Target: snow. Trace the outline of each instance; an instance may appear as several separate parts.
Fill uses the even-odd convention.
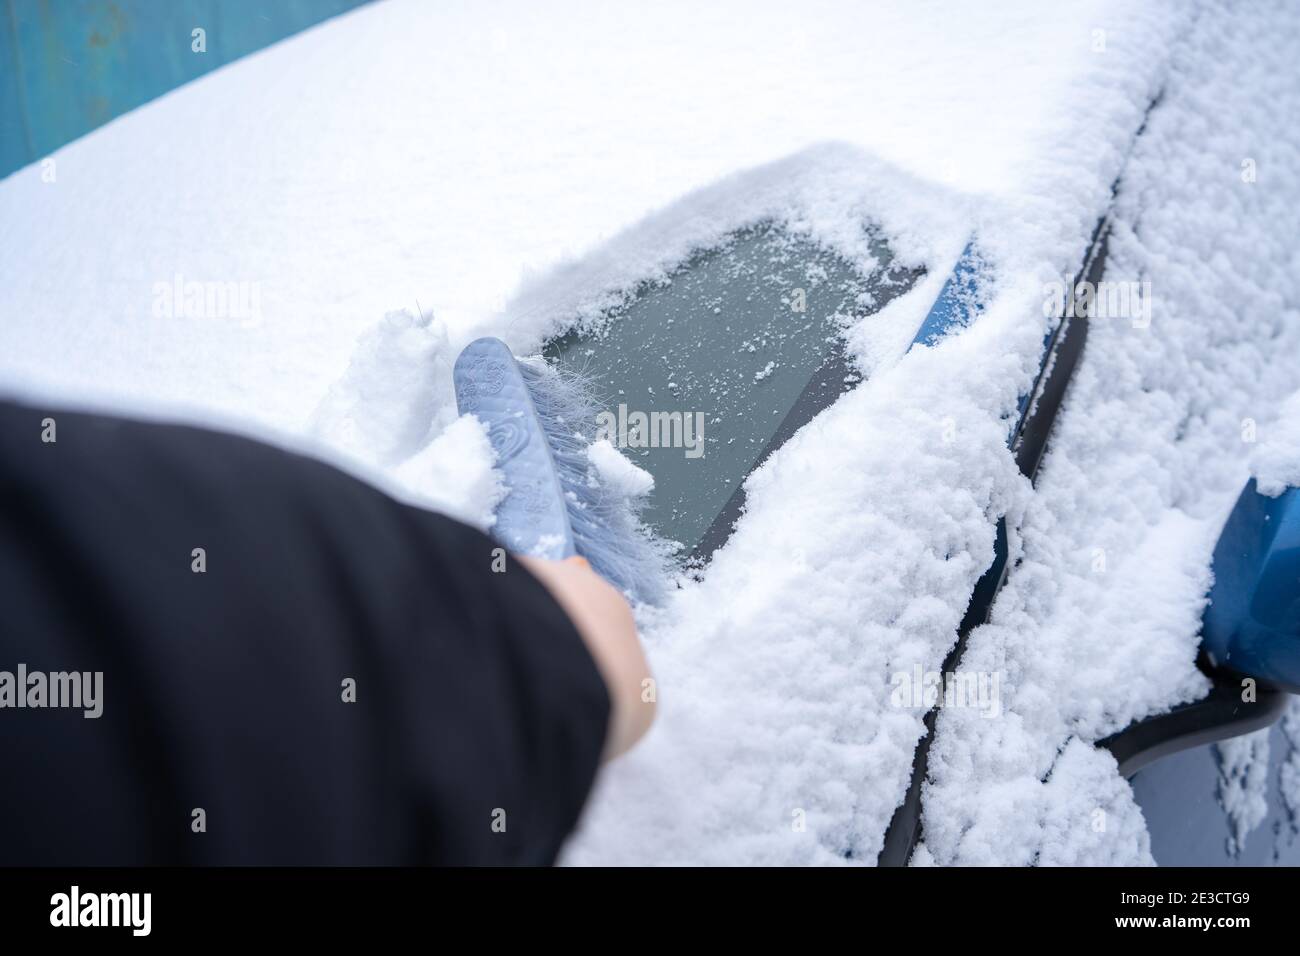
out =
[[[1251,420],[1244,423],[1247,428],[1254,424],[1259,445],[1252,458],[1251,471],[1257,482],[1257,492],[1275,498],[1288,488],[1300,486],[1300,392],[1296,392],[1282,406],[1275,419],[1262,435],[1258,435],[1258,424]]]
[[[601,439],[589,445],[588,456],[598,475],[600,482],[620,497],[637,498],[650,494],[654,485],[654,478],[650,473],[636,465],[615,448],[609,439]]]
[[[407,500],[450,515],[487,531],[494,521],[495,506],[506,496],[506,489],[500,472],[494,469],[494,455],[486,427],[474,416],[466,416],[452,422],[425,447],[396,466],[391,473],[402,489],[394,492]]]
[[[1300,698],[1292,698],[1281,722],[1282,735],[1288,746],[1288,751],[1280,768],[1279,775],[1279,786],[1284,804],[1287,810],[1292,834],[1300,832]]]
[[[446,406],[440,390],[450,372],[452,357],[444,325],[431,315],[416,317],[404,309],[391,312],[360,337],[345,373],[331,385],[315,410],[312,430],[334,446],[382,466],[399,461],[415,452],[453,420],[455,410]]]
[[[1213,537],[1252,466],[1242,420],[1277,438],[1255,467],[1274,483],[1292,473],[1279,403],[1299,389],[1297,295],[1297,91],[1289,76],[1300,43],[1296,12],[1097,0],[1047,8],[1026,0],[970,9],[931,4],[773,3],[387,3],[360,8],[188,85],[56,152],[56,183],[29,166],[0,185],[0,388],[53,404],[76,402],[210,422],[310,447],[404,494],[485,527],[503,492],[481,424],[455,415],[450,362],[470,339],[493,333],[524,355],[565,325],[585,321],[728,232],[767,218],[815,238],[865,269],[872,265],[862,219],[879,224],[904,262],[928,267],[926,279],[845,336],[865,379],[774,454],[748,481],[748,512],[706,573],[638,617],[658,684],[659,718],[645,742],[605,770],[565,858],[570,863],[871,863],[907,783],[924,708],[891,704],[895,674],[940,671],[973,585],[992,557],[995,519],[1006,513],[1019,559],[990,625],[974,634],[961,670],[998,677],[998,708],[950,707],[941,713],[918,862],[1150,862],[1143,819],[1097,737],[1205,690],[1192,662]],[[1003,420],[1033,379],[1045,328],[1044,287],[1075,269],[1145,109],[1173,64],[1168,92],[1129,168],[1112,246],[1112,274],[1153,283],[1150,323],[1097,320],[1036,494],[1013,467]],[[980,318],[959,336],[903,353],[972,233],[997,280]],[[255,292],[256,319],[155,308],[154,283],[242,283]],[[612,447],[591,452],[602,473],[644,488],[631,464]],[[1245,157],[1257,159],[1258,182],[1238,177]]]
[[[1217,743],[1215,747],[1219,762],[1218,797],[1229,819],[1230,833],[1227,842],[1228,854],[1239,855],[1244,848],[1247,837],[1267,816],[1268,806],[1266,795],[1268,780],[1270,727],[1258,731]]]
[[[499,471],[494,470],[494,457],[485,426],[472,416],[457,418],[454,403],[447,400],[446,387],[453,361],[445,326],[431,314],[413,315],[405,310],[395,310],[361,335],[345,373],[324,394],[312,417],[308,433],[349,468],[371,468],[395,480],[404,499],[447,513],[485,530],[494,522],[493,510],[506,493]]]
[[[1094,750],[1085,769],[1063,767],[1057,753],[1067,740],[1095,741],[1136,719],[1201,695],[1205,683],[1192,667],[1211,551],[1218,533],[1251,470],[1253,421],[1264,438],[1295,427],[1295,408],[1282,406],[1300,378],[1300,272],[1296,271],[1300,138],[1289,119],[1300,106],[1300,91],[1287,68],[1300,54],[1300,16],[1210,4],[1178,46],[1163,101],[1126,172],[1113,236],[1108,278],[1152,282],[1151,323],[1144,329],[1122,320],[1093,321],[1085,355],[1021,526],[1022,559],[995,605],[992,624],[973,633],[963,666],[1006,669],[1008,720],[980,722],[957,710],[940,714],[924,823],[928,851],[938,863],[1024,863],[1050,838],[1058,806],[1048,783],[1069,773],[1069,789],[1124,824],[1096,834],[1082,812],[1072,823],[1085,842],[1074,862],[1150,863],[1147,841],[1130,836],[1140,813],[1127,792],[1107,794],[1098,784],[1097,767],[1114,761]],[[1242,161],[1256,159],[1259,181],[1244,182]],[[1255,805],[1244,796],[1232,805],[1249,818]],[[1001,802],[984,798],[993,785]]]

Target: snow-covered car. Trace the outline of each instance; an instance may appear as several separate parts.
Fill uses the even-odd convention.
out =
[[[473,341],[498,338],[523,362],[559,370],[589,398],[594,416],[570,423],[589,449],[591,479],[615,494],[647,557],[631,592],[659,695],[657,724],[638,748],[603,770],[562,861],[571,864],[1005,865],[1297,862],[1300,830],[1300,636],[1295,487],[1300,484],[1300,126],[1300,11],[1218,2],[807,3],[443,4],[390,0],[357,8],[183,85],[0,179],[0,385],[6,394],[233,428],[326,458],[403,497],[488,529],[509,493],[491,431],[456,405],[455,360]]]
[[[691,576],[702,578],[714,552],[725,544],[744,510],[746,480],[773,452],[860,381],[845,355],[845,333],[879,317],[881,310],[925,276],[925,268],[899,264],[879,229],[863,221],[871,255],[855,263],[781,224],[761,220],[704,249],[693,250],[680,264],[611,298],[545,347],[545,358],[597,396],[603,418],[598,441],[618,447],[638,465],[629,487],[647,498],[639,513],[652,533],[676,546],[674,560]],[[1300,853],[1293,838],[1294,767],[1269,761],[1270,748],[1293,739],[1300,713],[1287,705],[1300,686],[1300,495],[1277,481],[1262,494],[1252,480],[1229,518],[1216,549],[1198,666],[1212,684],[1204,698],[1135,722],[1098,743],[1115,756],[1149,822],[1156,861],[1173,865],[1295,861]],[[1034,477],[1096,306],[1085,299],[1104,287],[1108,221],[1101,221],[1044,343],[1041,374],[1021,401],[1007,444],[1027,478]],[[983,293],[973,248],[968,245],[909,346],[930,346],[975,319]],[[934,710],[915,761],[911,787],[887,829],[880,863],[905,865],[921,839],[922,793]],[[943,671],[960,675],[965,636],[985,621],[1007,570],[1007,533],[1000,524],[992,562],[979,581]],[[1248,836],[1266,817],[1268,826],[1248,845]],[[925,706],[953,705],[936,694]]]

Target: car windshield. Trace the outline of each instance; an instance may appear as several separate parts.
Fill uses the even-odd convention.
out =
[[[874,231],[870,233],[874,268],[861,273],[836,253],[771,223],[736,233],[718,247],[697,253],[662,282],[647,284],[594,329],[575,330],[551,342],[543,354],[555,365],[581,374],[593,387],[610,439],[655,478],[654,491],[642,517],[660,536],[682,544],[684,554],[705,558],[726,540],[743,504],[742,480],[772,451],[858,380],[845,358],[843,329],[911,287],[921,273],[896,266],[887,242]]]

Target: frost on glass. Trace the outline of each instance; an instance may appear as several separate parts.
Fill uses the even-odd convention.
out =
[[[617,425],[614,444],[655,478],[655,486],[642,518],[659,534],[683,545],[683,555],[706,556],[725,541],[743,503],[740,483],[768,454],[858,380],[844,355],[843,330],[911,287],[921,273],[895,266],[887,242],[872,232],[870,269],[859,271],[834,252],[769,223],[735,234],[719,247],[696,253],[663,281],[644,285],[594,327],[575,330],[551,342],[544,352],[552,364],[580,373],[590,384],[600,405],[610,414],[601,421]]]

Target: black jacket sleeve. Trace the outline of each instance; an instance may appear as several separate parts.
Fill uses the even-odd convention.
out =
[[[607,691],[574,626],[542,586],[509,556],[504,571],[492,541],[447,517],[404,505],[326,464],[227,434],[0,402],[0,864],[547,864],[575,824],[597,768],[609,714]],[[69,678],[56,678],[35,695],[31,674],[82,674],[88,697],[100,673],[99,716],[67,706]],[[24,703],[4,694],[6,672]]]

